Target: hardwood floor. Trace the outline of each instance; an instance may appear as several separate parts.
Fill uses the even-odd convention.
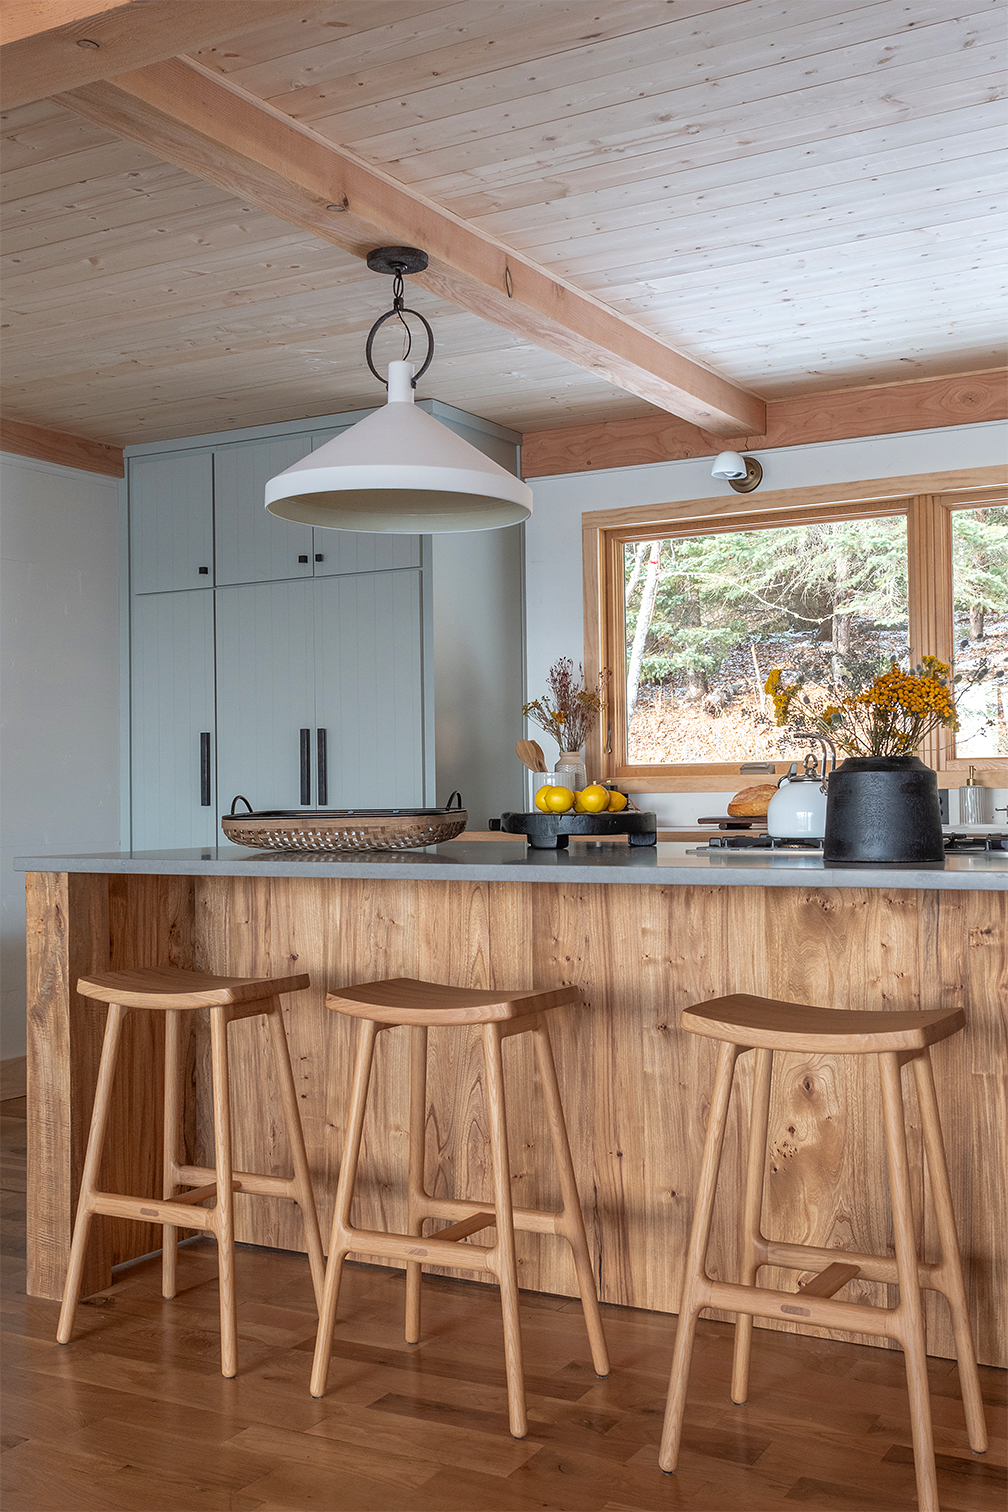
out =
[[[54,1342],[58,1304],[24,1296],[25,1100],[0,1103],[2,1210],[2,1502],[5,1512],[89,1512],[93,1509],[200,1512],[204,1509],[337,1509],[341,1512],[518,1512],[545,1508],[579,1512],[754,1512],[763,1508],[896,1512],[916,1506],[903,1357],[894,1351],[758,1331],[754,1341],[750,1403],[738,1408],[729,1401],[731,1327],[700,1322],[679,1469],[672,1477],[658,1471],[657,1453],[676,1319],[615,1306],[602,1309],[613,1365],[608,1380],[595,1378],[578,1303],[524,1292],[521,1298],[531,1430],[522,1443],[509,1435],[500,1314],[496,1289],[474,1283],[425,1278],[423,1344],[403,1343],[404,1274],[375,1267],[347,1266],[326,1398],[315,1402],[307,1392],[316,1322],[307,1263],[301,1256],[243,1246],[238,1255],[240,1375],[229,1381],[220,1376],[215,1245],[202,1237],[181,1249],[178,1298],[162,1302],[158,1259],[120,1268],[109,1291],[81,1306],[74,1341],[64,1349]],[[1003,1512],[1006,1496],[1006,1372],[981,1369],[991,1447],[982,1459],[969,1453],[954,1363],[933,1358],[929,1363],[941,1502],[944,1512]]]

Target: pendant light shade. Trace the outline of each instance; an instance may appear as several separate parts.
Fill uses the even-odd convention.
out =
[[[435,533],[499,528],[522,522],[532,514],[532,490],[526,485],[413,403],[413,363],[401,361],[388,364],[388,403],[266,483],[265,508],[278,517],[311,525],[380,533]]]

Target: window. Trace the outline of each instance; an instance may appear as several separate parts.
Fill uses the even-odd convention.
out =
[[[828,678],[838,659],[848,664],[912,650],[915,660],[932,653],[970,674],[985,661],[984,677],[963,699],[959,740],[940,730],[921,754],[936,768],[963,773],[971,761],[987,771],[988,784],[1008,782],[1008,494],[960,473],[937,480],[947,491],[885,497],[885,484],[850,485],[845,500],[823,488],[747,497],[742,515],[734,501],[706,500],[671,506],[594,513],[583,517],[586,676],[605,666],[613,669],[609,706],[589,756],[595,769],[637,791],[685,791],[735,787],[743,763],[770,763],[783,773],[802,744],[777,727],[762,686],[774,665]]]

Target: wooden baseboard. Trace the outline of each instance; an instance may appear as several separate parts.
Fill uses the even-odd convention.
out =
[[[0,1101],[24,1097],[26,1093],[26,1056],[19,1056],[0,1061]]]

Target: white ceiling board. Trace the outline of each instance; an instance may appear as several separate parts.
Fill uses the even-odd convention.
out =
[[[814,0],[617,0],[334,0],[288,23],[259,22],[197,59],[632,319],[672,347],[765,397],[988,368],[1005,360],[1005,0]],[[390,284],[344,253],[197,179],[54,104],[39,101],[2,120],[4,410],[15,419],[111,441],[139,441],[370,405],[376,393],[362,356],[367,327],[391,304]],[[426,394],[524,430],[648,413],[650,406],[415,287],[407,300],[432,320],[439,346]]]

